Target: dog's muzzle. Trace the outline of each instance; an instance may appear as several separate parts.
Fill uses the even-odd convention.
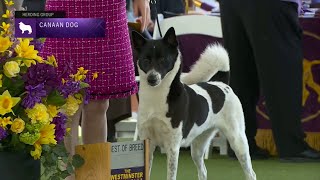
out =
[[[158,73],[154,71],[152,71],[152,73],[151,71],[147,77],[148,84],[151,86],[156,86],[160,84],[161,79],[161,75]]]

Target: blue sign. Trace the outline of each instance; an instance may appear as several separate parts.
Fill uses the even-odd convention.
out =
[[[15,18],[15,37],[20,38],[94,38],[105,37],[106,33],[106,23],[104,18]]]
[[[132,167],[132,168],[114,169],[111,170],[111,175],[110,180],[145,180],[145,167]]]

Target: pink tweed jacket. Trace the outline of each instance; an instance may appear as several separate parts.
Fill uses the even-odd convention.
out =
[[[96,80],[89,79],[91,99],[100,99],[121,98],[126,97],[137,92],[137,86],[135,81],[135,77],[130,40],[128,31],[125,0],[47,0],[46,10],[60,10],[65,11],[68,18],[106,18],[106,38],[47,38],[43,51],[44,56],[53,54],[57,59],[60,71],[69,66],[74,71],[81,66],[89,70],[89,73],[98,72],[99,76]]]

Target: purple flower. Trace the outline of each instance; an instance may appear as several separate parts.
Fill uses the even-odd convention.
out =
[[[85,90],[86,94],[85,92],[84,103],[83,101],[84,105],[87,105],[89,103],[90,99],[90,94],[88,89]]]
[[[87,105],[89,103],[90,99],[90,88],[85,88],[84,91],[85,91],[84,98],[84,103],[83,101],[84,105]],[[87,79],[85,79],[84,82],[89,84],[89,80]]]
[[[81,88],[80,86],[80,82],[71,81],[67,81],[67,82],[59,87],[59,91],[61,92],[64,97],[65,98],[66,98],[70,95],[72,95],[76,93],[78,93]]]
[[[6,138],[8,134],[6,130],[1,127],[0,128],[0,141]]]
[[[51,90],[56,88],[59,84],[59,78],[54,67],[48,64],[40,63],[38,63],[35,65],[30,66],[27,72],[23,77],[23,78],[26,82],[27,85],[36,86],[42,83],[43,83],[47,92],[51,91]]]
[[[62,141],[63,141],[66,131],[66,128],[67,116],[60,112],[59,112],[57,116],[58,117],[54,117],[52,123],[56,125],[55,128],[55,139],[56,139],[58,143]]]
[[[42,39],[35,39],[29,43],[31,44],[29,45],[34,45],[34,49],[38,51],[41,51],[44,45],[44,43],[40,40]]]
[[[22,106],[26,108],[33,108],[36,103],[40,103],[41,102],[41,98],[46,96],[47,94],[45,90],[44,89],[44,83],[42,83],[38,85],[34,87],[34,86],[29,85],[25,87],[27,91],[28,94],[27,95],[23,100],[22,102]]]

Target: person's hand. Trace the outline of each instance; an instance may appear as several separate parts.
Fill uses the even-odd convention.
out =
[[[153,31],[154,27],[154,25],[153,21],[150,20],[148,24],[146,24],[146,28],[143,30]],[[142,17],[141,16],[137,18],[136,21],[137,22],[141,24],[142,24]]]
[[[151,20],[150,15],[150,11],[149,0],[133,0],[133,11],[135,16],[137,17],[141,15],[141,18],[139,18],[139,21],[141,21],[141,32],[145,30],[149,24]]]

